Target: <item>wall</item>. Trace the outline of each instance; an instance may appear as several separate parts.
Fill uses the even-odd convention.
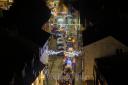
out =
[[[94,59],[97,58],[105,56],[114,54],[116,53],[116,49],[118,49],[122,48],[124,52],[128,51],[128,47],[127,47],[121,43],[117,40],[110,36],[106,37],[105,38],[100,40],[96,42],[91,44],[84,47],[85,52],[84,59],[84,64],[85,64],[84,66],[85,70],[84,68],[85,72],[84,70],[85,76],[85,80],[92,80],[93,78],[93,73]]]

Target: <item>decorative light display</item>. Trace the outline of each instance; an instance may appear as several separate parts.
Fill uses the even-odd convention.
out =
[[[56,55],[63,52],[65,51],[56,51],[52,50],[48,50],[46,51],[48,55]]]
[[[46,51],[48,55],[56,55],[60,53],[64,52],[66,56],[72,57],[75,56],[79,56],[81,53],[81,51],[74,51],[70,52],[60,51],[48,50]]]

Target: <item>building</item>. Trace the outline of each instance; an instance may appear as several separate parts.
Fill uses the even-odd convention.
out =
[[[126,78],[128,75],[128,70],[126,69],[128,64],[128,55],[127,51],[126,53],[119,51],[121,52],[117,52],[117,54],[105,57],[95,59],[95,63],[93,72],[94,78],[94,85],[116,85],[127,84],[127,78]]]
[[[128,51],[128,47],[123,44],[119,41],[111,36],[108,36],[102,39],[97,41],[85,46],[84,49],[85,53],[84,53],[85,55],[83,56],[84,60],[83,63],[84,61],[84,73],[83,71],[84,79],[85,83],[87,83],[89,81],[94,80],[93,72],[94,68],[93,68],[95,64],[95,59],[97,58],[106,57],[116,54],[118,49],[122,49],[123,52],[127,52]],[[86,85],[90,85],[92,84],[84,84]]]

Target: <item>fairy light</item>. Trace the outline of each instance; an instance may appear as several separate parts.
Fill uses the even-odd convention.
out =
[[[81,51],[74,51],[70,52],[60,51],[48,50],[46,50],[47,54],[50,55],[56,55],[63,52],[66,56],[70,56],[71,55],[75,56],[79,56],[80,53],[81,55]]]

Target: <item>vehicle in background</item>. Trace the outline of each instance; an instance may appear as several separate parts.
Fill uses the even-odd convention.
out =
[[[63,46],[59,46],[58,45],[57,50],[62,51],[60,50],[64,50],[64,47]]]

